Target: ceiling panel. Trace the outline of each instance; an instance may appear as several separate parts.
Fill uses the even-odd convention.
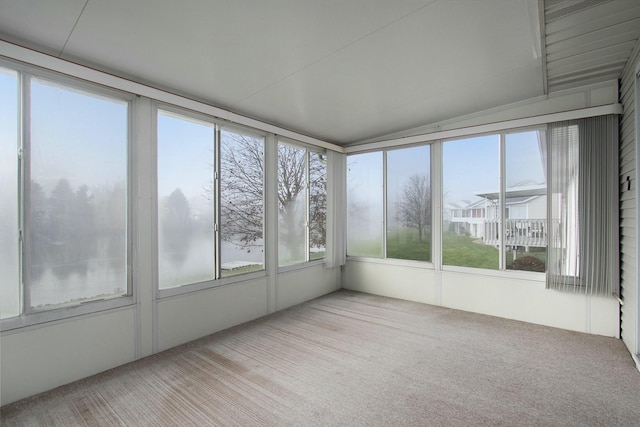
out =
[[[263,89],[402,17],[429,4],[435,0],[403,0],[395,2],[359,0],[346,2],[332,0],[327,2],[283,0],[276,1],[248,0],[240,2],[202,0],[167,1],[146,0],[112,0],[108,2],[90,1],[64,52],[66,58],[88,62],[143,80],[230,108],[236,107],[235,102]]]
[[[181,0],[0,0],[0,38],[95,68],[179,94],[334,143],[347,144],[488,109],[542,95],[546,77],[548,92],[618,77],[640,33],[640,0],[544,0],[544,32],[540,34],[539,0],[269,0]]]
[[[0,0],[0,38],[7,41],[25,45],[53,55],[59,55],[85,5],[86,0],[57,0],[53,1],[35,0]]]
[[[482,2],[439,2],[399,21],[263,91],[243,101],[243,110],[265,110],[274,100],[279,109],[270,111],[266,119],[280,124],[287,118],[303,123],[315,133],[322,133],[337,141],[349,143],[372,136],[372,132],[384,132],[380,125],[392,123],[393,130],[434,120],[453,117],[511,102],[543,94],[542,71],[537,34],[531,29],[530,21],[537,18],[528,15],[526,2],[503,4],[501,8],[493,8]],[[490,88],[491,96],[471,99],[476,84],[485,89],[490,82],[494,83]],[[410,105],[417,110],[406,110],[405,105]]]
[[[640,2],[636,0],[588,0],[547,0],[545,4],[546,29],[545,33],[548,88],[551,92],[609,79],[618,79],[640,35]]]

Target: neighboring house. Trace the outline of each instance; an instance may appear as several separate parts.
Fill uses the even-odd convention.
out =
[[[509,246],[546,246],[546,205],[546,185],[526,181],[505,190],[505,243]],[[473,202],[463,201],[447,204],[444,221],[449,223],[449,231],[459,234],[465,234],[475,239],[481,239],[486,244],[495,245],[499,244],[498,236],[500,227],[498,207],[499,192],[479,192],[474,194],[482,199]]]
[[[485,200],[482,199],[474,202],[465,200],[457,202],[448,203],[445,208],[444,219],[445,223],[449,222],[449,226],[448,230],[457,234],[466,234],[474,238],[484,238],[484,224],[486,208]]]

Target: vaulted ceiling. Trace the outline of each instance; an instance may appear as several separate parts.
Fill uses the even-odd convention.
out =
[[[314,137],[342,145],[515,102],[591,82],[618,78],[640,34],[640,0],[475,0],[180,0],[0,0],[0,39],[179,94]]]

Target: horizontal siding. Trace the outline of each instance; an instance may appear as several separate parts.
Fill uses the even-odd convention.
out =
[[[629,349],[633,353],[638,351],[637,296],[637,226],[637,217],[636,206],[637,202],[636,159],[636,105],[635,71],[640,58],[640,41],[638,41],[628,62],[623,73],[620,90],[620,99],[624,108],[624,113],[620,126],[620,156],[619,161],[620,185],[620,268],[621,294],[624,304],[621,308],[621,337]],[[626,181],[628,176],[631,180],[631,189],[629,190]]]

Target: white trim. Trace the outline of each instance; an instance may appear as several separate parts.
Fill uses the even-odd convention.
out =
[[[128,307],[134,307],[134,298],[131,296],[119,296],[117,297],[108,298],[97,300],[92,300],[75,304],[71,304],[57,308],[32,311],[31,313],[15,317],[8,318],[0,320],[0,331],[3,335],[9,331],[18,329],[23,330],[30,327],[37,327],[40,325],[47,325],[57,321],[61,321],[79,316],[94,315],[108,310],[117,309]]]
[[[262,270],[230,276],[218,279],[212,279],[200,282],[186,284],[173,287],[170,288],[158,289],[157,294],[157,301],[169,298],[190,294],[196,292],[205,291],[225,286],[227,286],[258,279],[263,278],[267,276],[266,270],[262,269]]]
[[[622,114],[623,110],[621,103],[607,105],[529,117],[460,128],[392,139],[388,140],[345,147],[344,151],[349,154],[383,149],[411,144],[431,142],[438,140],[455,139],[479,134],[496,133],[519,128],[537,126],[553,122],[572,120],[589,117],[613,114]]]
[[[635,198],[636,220],[635,241],[636,251],[635,276],[636,280],[635,287],[635,293],[636,297],[635,306],[635,341],[634,346],[636,355],[640,355],[640,266],[640,218],[637,213],[640,212],[640,194],[637,183],[640,178],[640,158],[639,154],[640,150],[640,60],[636,66],[635,83]],[[635,355],[636,363],[640,371],[639,358]]]
[[[408,260],[396,258],[378,258],[358,256],[347,256],[347,262],[360,262],[374,264],[380,264],[398,266],[412,268],[434,270],[435,268],[433,262],[424,261]]]
[[[634,360],[637,370],[640,371],[640,356],[637,354],[631,354],[633,360]]]
[[[158,89],[154,87],[129,80],[91,68],[84,66],[0,40],[0,55],[9,58],[103,85],[112,88],[153,99],[162,102],[201,112],[218,118],[304,142],[312,145],[339,152],[344,153],[343,147],[276,126],[198,101]]]
[[[293,264],[282,266],[277,267],[277,274],[283,274],[299,270],[303,270],[311,267],[324,265],[325,258],[315,260],[307,261],[303,261]]]
[[[469,274],[480,276],[485,276],[533,281],[534,282],[538,282],[543,286],[545,286],[546,280],[546,273],[532,272],[520,270],[496,270],[468,267],[444,265],[442,269],[443,272],[449,272]]]

